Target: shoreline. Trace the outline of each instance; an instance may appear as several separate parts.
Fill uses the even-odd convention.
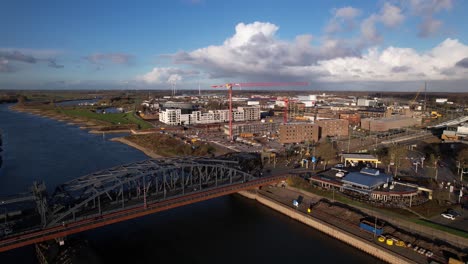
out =
[[[131,129],[106,130],[98,130],[107,126],[98,123],[92,120],[85,120],[79,117],[74,117],[68,116],[61,114],[45,113],[41,110],[35,109],[28,109],[21,107],[16,106],[18,105],[14,105],[9,107],[10,110],[25,113],[31,114],[36,116],[44,118],[49,118],[61,122],[65,123],[68,125],[78,126],[81,129],[86,130],[90,130],[87,132],[93,134],[110,133],[131,133]]]
[[[273,199],[262,195],[257,192],[253,193],[248,191],[242,191],[237,193],[246,198],[254,200],[265,206],[266,206],[278,212],[317,230],[358,249],[365,253],[387,262],[390,263],[417,263],[417,262],[383,248],[379,247],[360,237],[354,235],[343,230],[341,230],[330,224],[319,219],[314,218],[301,212],[288,207]]]
[[[146,155],[150,157],[155,159],[158,158],[164,158],[164,157],[159,155],[148,149],[141,146],[122,137],[117,137],[119,138],[114,138],[110,139],[110,141],[119,142],[127,145],[141,151]]]

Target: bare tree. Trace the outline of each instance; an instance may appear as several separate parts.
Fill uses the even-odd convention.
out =
[[[327,164],[328,166],[328,162],[336,157],[337,150],[336,152],[336,150],[331,142],[326,141],[319,144],[316,148],[316,153],[319,158],[323,161],[324,161],[324,168],[323,168],[325,171]]]
[[[402,159],[406,158],[408,153],[408,151],[404,146],[398,145],[394,145],[390,147],[388,151],[388,158],[389,156],[391,162],[393,162],[395,167],[394,176],[396,176],[399,168],[401,167],[402,163]]]

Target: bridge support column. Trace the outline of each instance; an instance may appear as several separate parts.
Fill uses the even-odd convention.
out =
[[[102,214],[101,209],[100,196],[98,196],[98,205],[99,215],[101,215]]]
[[[123,185],[121,188],[122,203],[122,208],[124,208],[124,198]]]

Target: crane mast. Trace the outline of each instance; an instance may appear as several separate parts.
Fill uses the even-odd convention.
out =
[[[233,141],[232,122],[233,124],[232,105],[232,92],[233,86],[242,87],[271,87],[278,86],[276,87],[283,86],[306,86],[309,84],[306,82],[259,82],[257,83],[229,83],[222,85],[212,85],[211,88],[222,88],[226,87],[228,91],[229,105],[229,137],[230,141]],[[287,113],[289,104],[289,100],[287,98],[285,101],[285,110],[283,120],[287,124]]]

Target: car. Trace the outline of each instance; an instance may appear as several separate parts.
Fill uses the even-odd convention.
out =
[[[337,164],[333,167],[338,168],[344,168],[344,164],[338,163],[340,164]]]
[[[457,211],[451,208],[447,210],[446,213],[449,214],[453,215],[454,217],[461,216],[461,215],[462,214]]]
[[[442,213],[441,216],[443,216],[443,217],[451,220],[455,220],[455,216],[451,215],[453,214]]]

